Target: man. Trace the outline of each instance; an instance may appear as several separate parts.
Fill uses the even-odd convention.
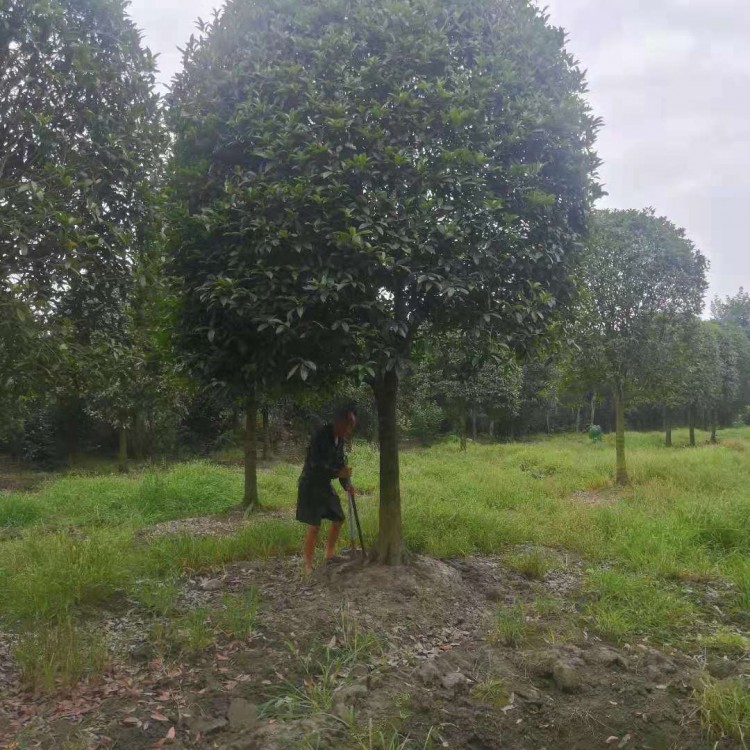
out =
[[[336,411],[333,422],[325,425],[314,433],[307,451],[304,467],[299,480],[296,519],[308,525],[303,548],[305,572],[312,572],[315,549],[322,519],[331,521],[325,551],[325,557],[328,561],[334,557],[340,530],[345,518],[339,497],[331,483],[334,478],[338,478],[342,487],[349,492],[357,492],[351,483],[351,468],[346,465],[345,443],[351,436],[356,425],[356,415],[351,408],[343,408]]]

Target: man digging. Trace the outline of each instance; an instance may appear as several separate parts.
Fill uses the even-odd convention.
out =
[[[325,425],[313,434],[299,481],[296,519],[308,525],[303,547],[304,573],[309,574],[313,568],[313,558],[322,519],[331,521],[325,548],[325,558],[328,562],[334,558],[339,534],[345,518],[339,497],[332,485],[332,480],[338,478],[343,490],[353,494],[358,494],[351,482],[351,468],[346,465],[345,443],[351,436],[356,425],[356,415],[351,408],[341,408],[335,412],[333,422]]]

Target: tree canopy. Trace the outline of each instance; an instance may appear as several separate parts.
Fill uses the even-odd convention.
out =
[[[184,71],[175,79],[171,121],[175,134],[175,203],[185,220],[173,243],[187,289],[201,291],[196,301],[206,308],[230,309],[255,336],[272,327],[279,341],[294,342],[275,351],[302,375],[338,352],[317,343],[302,360],[297,353],[303,340],[318,342],[333,331],[346,349],[351,371],[369,376],[378,402],[381,455],[380,558],[397,563],[401,558],[396,407],[399,374],[410,358],[414,339],[426,322],[436,330],[480,329],[517,350],[545,334],[550,319],[575,293],[568,270],[596,188],[592,177],[598,162],[592,149],[597,125],[584,100],[585,78],[564,47],[564,32],[549,26],[546,17],[526,0],[471,0],[458,6],[446,0],[370,2],[322,0],[301,4],[283,0],[254,4],[232,0],[186,49]]]

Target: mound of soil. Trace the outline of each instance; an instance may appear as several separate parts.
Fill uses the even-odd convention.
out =
[[[80,687],[74,696],[35,699],[17,694],[5,703],[5,730],[21,747],[60,748],[73,737],[80,748],[213,748],[217,750],[268,750],[391,747],[377,742],[378,731],[394,727],[421,749],[428,736],[432,747],[531,750],[610,748],[697,749],[718,747],[704,738],[690,698],[700,667],[684,655],[659,651],[644,643],[615,647],[570,624],[579,592],[580,571],[574,563],[535,582],[507,569],[499,559],[484,557],[442,561],[417,556],[409,566],[395,570],[365,563],[355,553],[319,569],[307,581],[301,578],[298,560],[284,558],[233,564],[209,577],[185,580],[180,606],[217,608],[226,594],[257,587],[261,602],[255,632],[239,642],[221,638],[193,658],[168,663],[155,657],[134,610],[123,617],[131,618],[126,652],[102,684]],[[497,626],[498,614],[513,612],[545,596],[558,603],[546,614],[526,615],[526,637],[513,646]],[[60,700],[90,704],[87,711],[59,710]],[[12,711],[30,707],[20,719]]]

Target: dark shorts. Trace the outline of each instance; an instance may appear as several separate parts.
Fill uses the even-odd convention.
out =
[[[296,520],[312,526],[319,526],[322,520],[327,520],[341,524],[345,519],[340,499],[330,483],[326,485],[312,485],[306,482],[300,481],[298,487],[298,494],[296,514]]]

